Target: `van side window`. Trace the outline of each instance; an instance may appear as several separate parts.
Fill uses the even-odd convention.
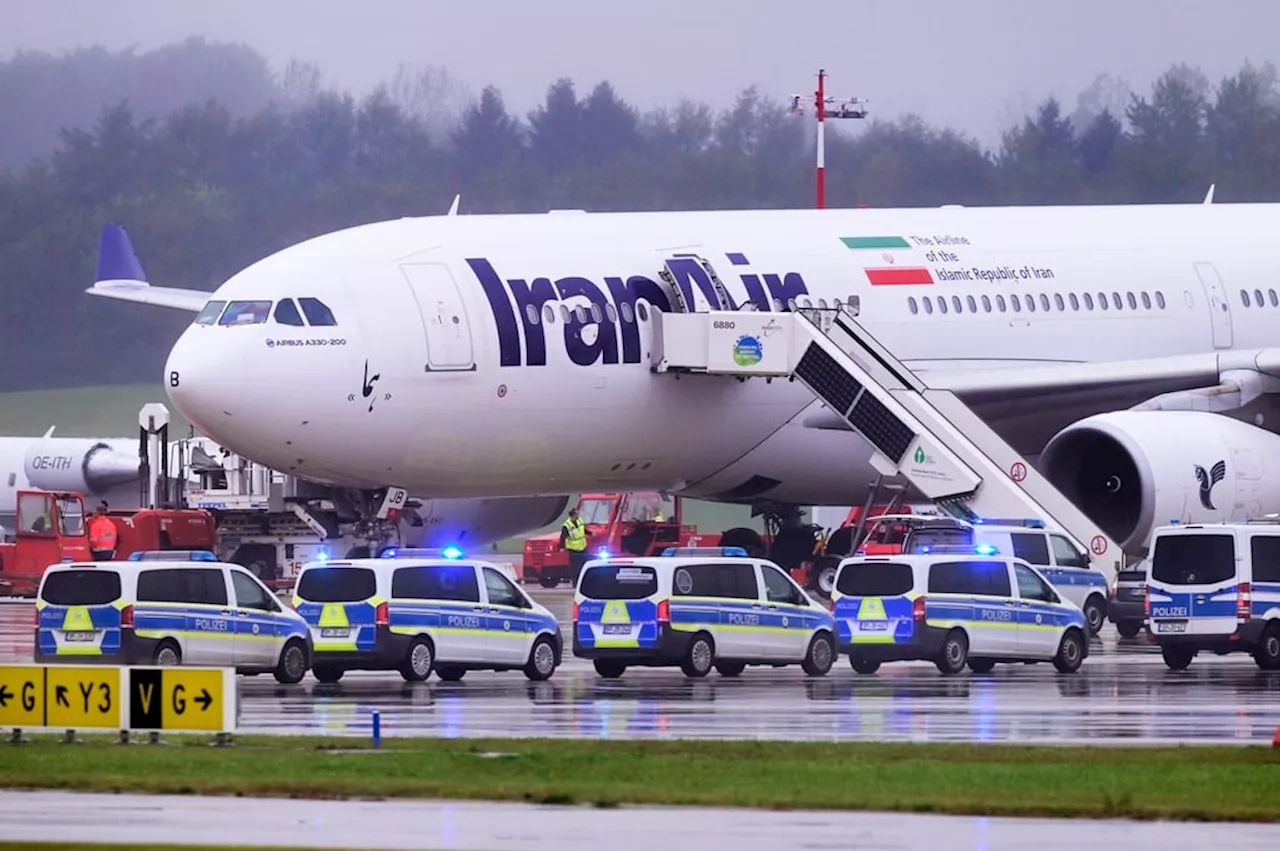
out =
[[[777,569],[770,565],[761,565],[768,601],[774,603],[783,603],[799,605],[804,604],[800,591],[792,582]]]
[[[722,564],[709,563],[685,565],[676,569],[673,585],[673,589],[677,595],[734,599],[759,599],[759,591],[754,569],[750,564]]]
[[[1251,542],[1251,554],[1253,569],[1252,582],[1280,583],[1280,537],[1270,536],[1255,536]]]
[[[1015,557],[1035,565],[1050,565],[1048,542],[1044,533],[1011,533],[1013,553]]]
[[[246,573],[240,571],[232,570],[231,576],[238,607],[271,612],[279,610],[278,604],[273,600],[269,592],[255,581]]]
[[[1024,566],[1015,564],[1014,567],[1018,582],[1019,595],[1022,599],[1037,600],[1047,602],[1054,602],[1056,596],[1050,587],[1033,572]]]
[[[503,605],[521,608],[530,608],[522,596],[504,575],[491,568],[485,567],[483,572],[490,605]]]
[[[398,568],[393,572],[391,593],[392,599],[410,599],[441,600],[480,603],[479,586],[474,566],[469,564],[451,565],[406,567]]]
[[[1049,535],[1056,563],[1061,566],[1088,568],[1090,564],[1086,556],[1075,548],[1070,541],[1060,535]]]
[[[930,566],[928,588],[930,594],[955,594],[1012,597],[1007,565],[1000,561],[957,561],[953,562],[939,562]]]
[[[143,571],[139,573],[137,597],[139,602],[155,602],[226,606],[228,601],[222,570],[214,568],[164,568]]]

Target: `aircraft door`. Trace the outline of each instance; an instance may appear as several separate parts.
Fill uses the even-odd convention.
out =
[[[441,264],[405,264],[400,267],[416,300],[424,329],[427,347],[426,371],[466,371],[475,369],[473,346],[469,321],[460,289],[447,267]]]
[[[1232,346],[1233,336],[1230,308],[1223,284],[1215,266],[1208,262],[1198,262],[1193,265],[1204,288],[1210,309],[1213,335],[1214,348],[1228,348]]]

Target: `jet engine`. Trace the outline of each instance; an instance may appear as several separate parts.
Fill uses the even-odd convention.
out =
[[[1091,416],[1064,429],[1047,442],[1038,465],[1045,477],[1130,554],[1144,555],[1154,527],[1171,523],[1228,522],[1280,511],[1280,435],[1219,414],[1193,411],[1125,411]]]
[[[423,500],[421,506],[410,510],[400,525],[402,542],[405,546],[440,547],[455,544],[469,549],[534,531],[555,522],[567,507],[570,498],[566,495],[483,499],[451,499]]]
[[[57,438],[34,439],[27,449],[24,460],[24,473],[31,487],[51,491],[79,491],[87,496],[108,494],[118,487],[138,481],[141,472],[139,456],[134,443],[133,451],[125,451],[123,442],[91,439]]]

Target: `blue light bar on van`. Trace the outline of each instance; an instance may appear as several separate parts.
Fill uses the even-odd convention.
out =
[[[596,556],[599,559],[606,560],[610,558],[610,554],[607,548],[602,547],[597,551]]]
[[[976,525],[1009,526],[1021,526],[1027,528],[1045,528],[1045,524],[1043,520],[1035,518],[975,518],[971,522]]]
[[[662,552],[662,557],[748,557],[747,551],[741,547],[668,547]]]
[[[193,561],[218,562],[218,558],[213,552],[206,550],[174,550],[162,551],[140,551],[133,553],[129,556],[129,561]]]
[[[391,547],[383,550],[380,554],[380,558],[386,559],[401,558],[443,558],[453,560],[463,558],[464,552],[458,547],[450,545],[442,548],[399,548]]]
[[[997,555],[999,551],[994,545],[984,543],[976,546],[965,544],[949,544],[925,545],[918,548],[914,553],[918,554],[931,554],[964,555],[972,554],[985,555]]]

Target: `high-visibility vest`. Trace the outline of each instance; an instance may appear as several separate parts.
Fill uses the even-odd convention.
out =
[[[563,526],[567,531],[565,546],[567,550],[580,552],[585,550],[587,546],[585,526],[581,519],[567,518]]]
[[[117,532],[114,523],[105,516],[97,516],[92,519],[89,526],[89,535],[90,549],[94,551],[112,551],[116,549],[117,541]]]

